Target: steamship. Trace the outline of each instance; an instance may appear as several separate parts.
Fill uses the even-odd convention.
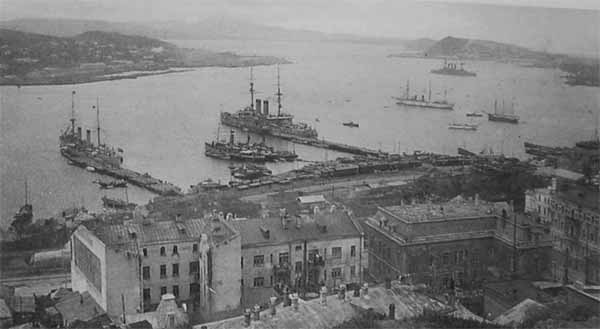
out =
[[[488,113],[488,120],[491,121],[510,123],[515,124],[519,124],[519,116],[514,114],[514,106],[511,106],[510,111],[506,111],[503,101],[502,103],[502,108],[499,112],[497,101],[495,99],[494,104],[494,113]]]
[[[464,69],[464,63],[460,63],[460,67],[459,69],[456,63],[448,63],[447,60],[444,60],[444,65],[442,68],[431,70],[430,72],[434,74],[448,75],[459,76],[473,77],[476,76],[476,73],[468,71]]]
[[[59,137],[61,155],[68,159],[70,164],[86,168],[102,169],[111,168],[120,168],[123,162],[123,150],[119,148],[116,150],[112,147],[101,143],[99,112],[99,102],[95,106],[97,117],[97,145],[92,142],[90,129],[86,129],[86,136],[83,140],[82,133],[82,127],[76,127],[75,110],[74,101],[75,91],[72,92],[71,124],[63,131]]]
[[[419,95],[410,96],[409,83],[407,80],[406,90],[404,97],[394,97],[397,101],[397,105],[403,105],[413,107],[431,108],[436,109],[453,110],[454,104],[448,103],[445,99],[441,101],[432,101],[431,96],[431,84],[429,84],[429,92],[428,99],[425,99],[425,95],[417,96]]]
[[[271,135],[281,137],[299,137],[303,138],[316,139],[318,135],[317,131],[304,123],[293,123],[293,116],[282,112],[281,93],[279,73],[279,68],[277,68],[277,93],[276,93],[278,105],[277,113],[273,114],[269,112],[269,104],[268,100],[254,99],[254,85],[252,73],[252,67],[250,70],[250,92],[251,100],[250,105],[241,110],[234,113],[226,112],[221,112],[220,117],[221,123],[228,126],[238,128],[250,132],[265,135]]]

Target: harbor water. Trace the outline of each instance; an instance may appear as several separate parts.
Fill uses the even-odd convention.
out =
[[[523,142],[527,141],[550,146],[569,146],[580,140],[591,138],[598,123],[599,105],[598,88],[563,85],[559,70],[521,67],[510,63],[466,62],[465,69],[477,72],[477,77],[458,77],[431,74],[430,70],[443,65],[439,60],[386,57],[403,50],[394,46],[339,43],[312,43],[257,41],[212,40],[208,41],[172,41],[180,46],[205,48],[249,55],[272,55],[285,57],[294,63],[280,66],[284,111],[315,127],[324,139],[393,152],[411,152],[418,150],[455,154],[458,146],[477,152],[484,149],[512,156],[525,157]],[[77,123],[95,132],[96,114],[92,107],[99,97],[103,142],[124,149],[125,167],[169,181],[187,190],[189,186],[207,178],[224,182],[229,180],[228,162],[204,157],[204,142],[216,138],[220,111],[235,111],[249,104],[249,70],[245,68],[202,68],[186,72],[88,84],[55,86],[0,87],[0,223],[4,228],[24,201],[26,178],[36,218],[50,216],[67,207],[82,205],[93,211],[100,210],[103,195],[125,199],[124,189],[101,190],[93,183],[99,176],[68,164],[59,154],[58,135],[69,123],[72,90],[76,91]],[[432,99],[443,99],[446,89],[448,102],[456,103],[453,111],[404,107],[395,104],[393,96],[404,96],[407,79],[412,93],[426,95],[429,82],[432,88]],[[254,69],[256,98],[270,100],[272,112],[276,109],[276,68],[263,66]],[[464,115],[468,112],[492,112],[494,99],[508,107],[513,106],[520,119],[519,125],[487,121],[487,116],[470,118]],[[278,140],[266,139],[275,148],[297,151],[301,159],[313,161],[336,158],[337,153]],[[154,194],[131,186],[126,193],[130,202],[146,203]],[[447,125],[454,122],[479,124],[477,131],[450,130]],[[267,164],[275,173],[299,167],[302,163]],[[359,122],[359,129],[341,125],[347,121]],[[246,141],[245,133],[237,132],[238,141]],[[228,128],[220,127],[223,139],[228,133]]]

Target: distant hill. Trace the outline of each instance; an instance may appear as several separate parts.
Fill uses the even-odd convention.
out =
[[[0,22],[0,28],[14,29],[26,32],[45,34],[64,37],[71,37],[89,31],[116,32],[131,35],[138,35],[166,40],[171,39],[191,40],[224,39],[264,40],[285,41],[324,41],[362,43],[370,43],[403,44],[406,40],[395,38],[386,38],[359,36],[348,34],[333,34],[304,30],[289,29],[253,23],[225,17],[214,17],[195,22],[170,21],[139,23],[113,22],[96,20],[48,19],[35,18],[8,20]]]
[[[111,44],[118,48],[134,47],[139,48],[155,48],[159,47],[170,48],[175,48],[175,45],[161,40],[142,36],[132,35],[126,35],[115,32],[93,31],[87,31],[73,37],[74,40],[88,42],[98,42],[104,44]]]
[[[549,60],[556,56],[546,53],[532,50],[519,46],[491,41],[461,38],[449,36],[433,44],[424,52],[424,56],[438,58],[442,57],[467,59],[486,60]]]

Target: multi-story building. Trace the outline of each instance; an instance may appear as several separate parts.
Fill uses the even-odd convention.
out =
[[[240,220],[231,222],[239,231],[242,238],[242,253],[241,257],[243,302],[245,306],[267,302],[270,297],[282,292],[286,287],[299,292],[316,291],[323,285],[331,289],[345,283],[361,283],[363,268],[366,264],[366,256],[363,250],[363,233],[359,224],[350,214],[334,207],[319,211],[308,216],[298,216],[291,218],[285,214],[277,218],[261,218]]]
[[[192,311],[198,311],[206,319],[213,318],[215,314],[236,310],[240,305],[240,285],[241,275],[239,263],[232,261],[240,259],[240,235],[220,217],[214,216],[212,218],[160,221],[131,221],[118,224],[96,224],[89,222],[76,229],[71,238],[72,248],[72,261],[71,266],[72,286],[74,291],[88,291],[94,299],[111,316],[141,312],[153,310],[160,301],[162,296],[168,293],[173,294],[178,301],[187,303]]]
[[[427,283],[435,288],[450,287],[454,285],[467,287],[478,286],[482,279],[489,277],[501,277],[513,274],[519,274],[534,278],[541,277],[544,272],[551,246],[549,235],[549,229],[530,216],[514,213],[508,203],[492,203],[480,201],[477,196],[473,199],[466,199],[459,196],[449,202],[434,204],[415,204],[386,207],[379,207],[376,214],[364,222],[368,241],[369,261],[369,274],[379,280],[401,278],[410,278],[415,283]]]
[[[526,196],[526,210],[537,215],[541,220],[550,224],[553,243],[553,248],[551,266],[551,273],[554,280],[567,283],[574,282],[600,284],[600,214],[599,205],[600,195],[597,190],[593,190],[584,186],[573,184],[559,184],[557,180],[553,178],[552,185],[548,188],[543,188],[527,191]]]

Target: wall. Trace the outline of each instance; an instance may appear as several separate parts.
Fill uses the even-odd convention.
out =
[[[139,260],[136,254],[125,250],[115,250],[108,248],[106,249],[107,275],[107,282],[111,282],[107,287],[106,297],[107,295],[107,307],[106,311],[110,317],[114,317],[122,315],[124,307],[126,314],[133,314],[141,310],[141,290],[139,266]]]
[[[209,293],[210,297],[210,317],[216,317],[219,313],[232,312],[240,307],[241,293],[241,267],[240,263],[241,253],[241,238],[238,233],[230,239],[213,246],[211,250],[212,266],[212,280],[211,287],[215,293]]]
[[[83,226],[79,226],[71,236],[71,244],[74,245],[74,239],[78,239],[89,251],[99,258],[100,262],[101,285],[100,289],[96,288],[75,263],[75,254],[71,259],[71,283],[73,291],[83,292],[87,290],[97,303],[105,310],[107,310],[107,277],[106,248],[103,242],[97,238],[88,230]],[[75,253],[75,248],[71,248],[73,253]]]

